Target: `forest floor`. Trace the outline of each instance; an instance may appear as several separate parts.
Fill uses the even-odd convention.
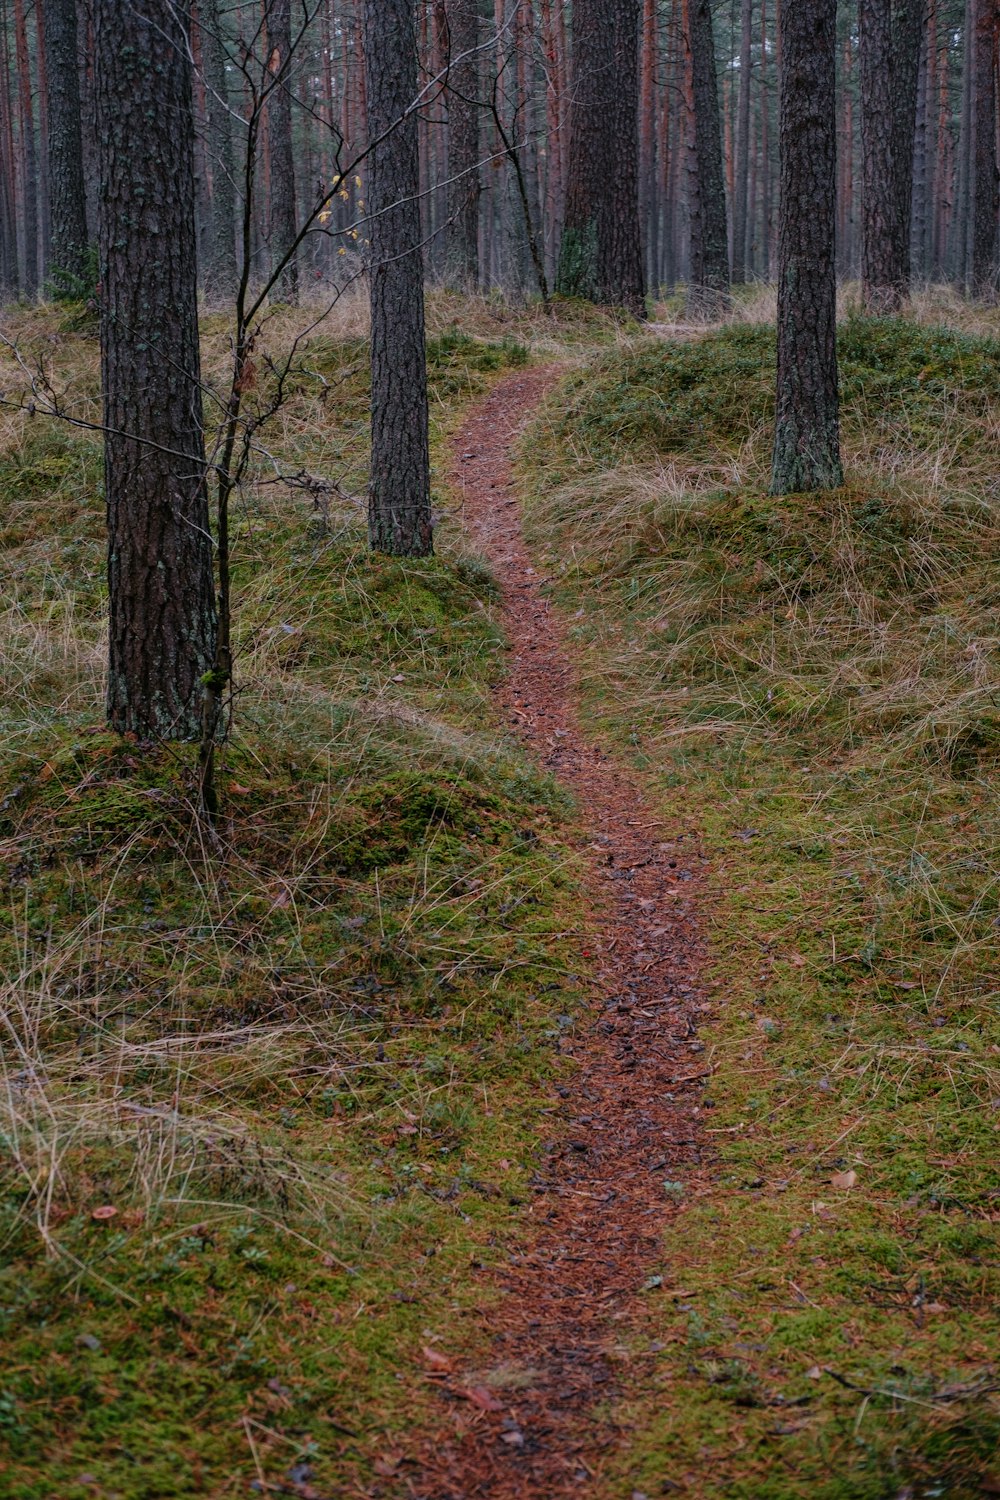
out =
[[[222,856],[199,839],[189,758],[102,732],[103,540],[97,437],[9,410],[0,429],[0,872],[5,873],[0,1189],[0,1465],[12,1500],[288,1494],[300,1500],[707,1496],[892,1500],[999,1494],[997,927],[1000,923],[1000,646],[995,635],[1000,341],[958,304],[918,306],[915,321],[843,324],[841,362],[848,485],[822,502],[766,495],[774,331],[748,318],[681,340],[668,308],[652,333],[567,305],[554,317],[434,294],[428,304],[438,557],[417,563],[370,557],[355,503],[365,481],[367,385],[363,318],[350,306],[319,326],[240,505],[235,551],[241,688],[223,766]],[[8,320],[24,359],[41,359],[81,416],[97,409],[94,333],[48,308]],[[225,380],[227,320],[214,314],[203,329],[206,380]],[[322,505],[282,475],[334,478]],[[295,332],[284,312],[267,325],[267,354]]]

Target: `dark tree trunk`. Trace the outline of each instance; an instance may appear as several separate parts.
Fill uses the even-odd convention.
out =
[[[22,191],[22,220],[24,263],[23,289],[26,296],[33,301],[38,289],[38,197],[34,118],[29,50],[28,45],[24,0],[14,0],[15,43],[20,113],[20,152]]]
[[[893,0],[893,45],[891,86],[894,110],[893,128],[894,150],[895,232],[899,248],[900,280],[904,296],[908,294],[911,280],[911,226],[915,146],[922,33],[926,0]]]
[[[269,236],[272,274],[280,268],[296,238],[295,182],[291,108],[292,98],[292,70],[290,0],[269,0],[267,11],[267,33],[271,82],[267,105],[271,187]],[[298,269],[294,254],[280,270],[273,291],[274,298],[295,305],[298,300]]]
[[[780,137],[779,281],[777,347],[777,394],[772,483],[773,493],[782,494],[827,489],[841,484],[836,337],[835,211],[836,207],[836,127],[835,84],[836,0],[798,0],[781,4]]]
[[[697,167],[696,204],[692,204],[691,234],[690,315],[698,317],[716,317],[727,303],[730,283],[722,136],[712,16],[709,0],[690,0],[689,12],[694,128],[694,149]]]
[[[19,274],[13,133],[8,37],[6,0],[0,0],[0,300],[6,301],[15,299],[19,292]]]
[[[638,66],[639,0],[576,0],[573,13],[573,82],[567,191],[556,290],[606,305],[623,307],[640,319],[645,316],[643,269],[638,197]]]
[[[429,472],[428,418],[419,193],[419,158],[415,104],[418,74],[414,0],[365,0],[364,33],[369,135],[371,142],[369,196],[372,395],[371,400],[372,444],[368,516],[370,545],[376,551],[407,556],[428,555],[433,549]]]
[[[475,0],[445,0],[449,42],[447,103],[449,156],[448,225],[446,240],[447,277],[461,288],[472,289],[477,285],[479,273],[478,236],[480,186],[479,163],[479,58],[476,50],[479,40],[478,6]]]
[[[189,739],[199,737],[203,677],[213,663],[216,623],[203,435],[196,294],[192,90],[186,4],[180,0],[94,0],[96,126],[100,176],[99,235],[110,620],[108,714],[112,728],[148,739]]]
[[[51,275],[58,291],[79,289],[86,270],[88,244],[79,80],[76,0],[43,0],[48,94],[48,181],[50,200],[51,247],[50,252]]]
[[[753,0],[741,0],[740,72],[737,111],[735,186],[733,205],[733,235],[732,280],[736,285],[746,282],[747,264],[748,184],[749,176],[751,56]]]
[[[997,0],[975,0],[974,69],[975,76],[972,240],[972,287],[974,295],[991,301],[996,296],[997,276],[996,255],[998,203],[995,46],[997,15]]]
[[[212,182],[210,256],[202,271],[208,296],[225,300],[233,297],[237,282],[235,164],[226,72],[226,51],[219,11],[219,0],[203,0],[202,39],[205,77],[208,133],[207,148],[211,163]]]

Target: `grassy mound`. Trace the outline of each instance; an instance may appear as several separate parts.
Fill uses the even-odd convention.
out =
[[[195,815],[191,749],[124,742],[102,730],[104,570],[100,454],[92,436],[19,414],[0,433],[0,575],[6,648],[0,655],[0,1071],[0,1332],[0,1461],[5,1496],[220,1495],[251,1484],[326,1494],[378,1460],[391,1469],[395,1438],[432,1398],[407,1372],[423,1343],[462,1343],[462,1316],[478,1297],[476,1268],[496,1254],[525,1190],[538,1107],[576,1001],[574,871],[561,836],[562,800],[490,727],[489,687],[502,659],[488,575],[456,552],[417,562],[370,557],[350,494],[364,486],[366,371],[354,333],[313,346],[239,506],[234,550],[238,661],[233,735],[222,757],[220,848],[208,847]],[[520,344],[446,332],[430,346],[437,440],[470,394],[526,356]],[[45,346],[81,403],[93,402],[95,346],[30,313],[23,337]],[[304,472],[337,480],[321,506],[280,477]],[[209,331],[205,369],[222,379]]]
[[[996,1233],[1000,1030],[996,962],[1000,907],[1000,648],[996,628],[1000,534],[992,440],[1000,413],[1000,343],[905,325],[855,323],[842,331],[847,487],[831,495],[776,499],[765,494],[773,331],[735,327],[693,343],[612,356],[556,394],[523,448],[533,543],[553,574],[584,658],[588,706],[600,733],[626,746],[680,822],[705,829],[717,863],[713,927],[719,1014],[704,1034],[713,1075],[704,1104],[716,1164],[713,1190],[689,1206],[664,1248],[663,1283],[677,1294],[651,1306],[640,1368],[660,1371],[660,1412],[636,1400],[639,1440],[627,1478],[650,1495],[667,1480],[724,1496],[983,1494],[999,1438]]]

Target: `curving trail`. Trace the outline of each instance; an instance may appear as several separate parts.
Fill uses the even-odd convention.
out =
[[[600,990],[561,1051],[577,1058],[570,1086],[553,1095],[552,1133],[534,1187],[531,1235],[501,1271],[487,1273],[501,1296],[486,1318],[493,1349],[491,1369],[516,1371],[521,1379],[470,1402],[469,1385],[483,1374],[454,1371],[439,1383],[445,1407],[441,1432],[415,1452],[407,1492],[421,1500],[545,1500],[599,1493],[606,1455],[628,1438],[615,1422],[612,1402],[622,1370],[614,1348],[642,1314],[642,1283],[659,1265],[659,1235],[671,1209],[663,1180],[680,1178],[689,1193],[698,1167],[698,1099],[706,1072],[694,1034],[700,949],[695,913],[701,857],[693,843],[660,824],[634,777],[589,739],[580,718],[572,657],[523,541],[511,471],[511,444],[559,371],[535,368],[506,378],[470,416],[453,441],[453,485],[462,498],[464,523],[494,568],[502,590],[503,625],[512,644],[510,676],[498,692],[503,712],[537,756],[578,800],[582,847],[590,869],[594,959]]]

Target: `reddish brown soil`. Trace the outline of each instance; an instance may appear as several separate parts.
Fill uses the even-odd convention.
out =
[[[492,1277],[501,1295],[486,1321],[493,1348],[489,1369],[522,1372],[522,1388],[491,1386],[500,1410],[490,1410],[482,1373],[452,1369],[438,1372],[445,1417],[437,1440],[422,1443],[408,1488],[422,1499],[548,1500],[597,1492],[609,1452],[627,1439],[613,1417],[621,1367],[614,1350],[641,1316],[644,1281],[661,1267],[658,1239],[672,1208],[663,1181],[681,1181],[689,1190],[698,1164],[698,1100],[705,1072],[694,1030],[700,951],[695,909],[701,858],[692,840],[660,823],[633,775],[595,745],[581,722],[571,652],[523,541],[511,472],[511,444],[557,372],[538,368],[506,378],[470,417],[453,442],[453,482],[463,499],[464,522],[496,572],[502,590],[504,626],[512,645],[509,676],[499,693],[502,708],[521,737],[578,800],[582,848],[590,868],[593,937],[588,950],[599,981],[592,1008],[562,1047],[579,1065],[553,1096],[552,1128],[534,1186],[530,1236]]]

